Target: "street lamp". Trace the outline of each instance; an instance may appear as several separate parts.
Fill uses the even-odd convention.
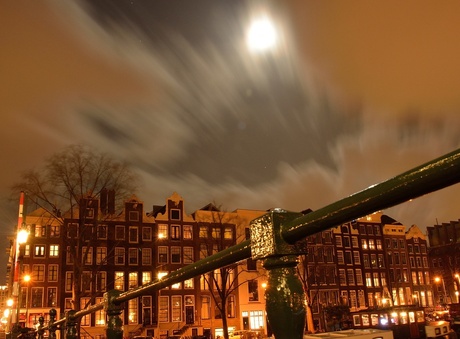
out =
[[[438,284],[441,282],[442,282],[443,292],[443,303],[447,304],[447,296],[446,289],[444,281],[445,280],[438,276],[434,278],[435,283]]]

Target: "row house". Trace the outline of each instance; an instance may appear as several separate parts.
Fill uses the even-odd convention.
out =
[[[22,282],[20,325],[30,327],[36,325],[40,316],[44,315],[47,322],[50,309],[57,308],[59,318],[72,309],[81,309],[91,304],[102,302],[103,294],[112,289],[126,291],[161,278],[174,271],[212,254],[234,245],[248,236],[249,222],[258,216],[263,215],[265,211],[238,210],[234,212],[222,212],[210,204],[190,215],[186,213],[183,199],[176,192],[169,197],[164,205],[155,205],[147,212],[142,201],[133,196],[125,201],[121,211],[116,212],[113,192],[105,192],[100,198],[84,197],[80,204],[80,209],[58,220],[42,209],[38,209],[25,216],[30,236],[22,251],[21,260],[22,276],[28,273],[32,277],[28,283]],[[227,325],[232,329],[257,329],[265,332],[267,327],[264,309],[262,268],[260,264],[249,260],[200,277],[196,277],[126,302],[122,316],[125,331],[129,336],[144,335],[165,338],[172,335],[221,335],[223,326],[222,309],[226,314]],[[102,337],[106,323],[105,315],[102,310],[83,317],[81,336]],[[226,285],[228,293],[225,297],[225,308],[222,308],[222,297],[216,292]],[[244,290],[242,300],[239,290]]]
[[[316,327],[326,329],[326,320],[322,311],[326,306],[341,305],[348,305],[352,312],[396,306],[412,305],[432,307],[434,303],[428,264],[427,240],[418,227],[414,225],[406,232],[405,227],[390,217],[378,212],[308,237],[308,252],[304,259],[307,281],[306,288]]]
[[[434,286],[434,297],[437,303],[441,305],[455,303],[459,303],[460,279],[460,220],[456,220],[427,227],[427,232],[430,246],[428,250],[429,252],[429,264],[432,275],[432,282]]]

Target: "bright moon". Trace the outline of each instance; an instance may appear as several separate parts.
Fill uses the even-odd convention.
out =
[[[277,37],[276,31],[274,26],[272,22],[267,17],[263,17],[258,19],[254,20],[249,28],[247,38],[247,44],[250,50],[257,51],[262,51],[271,48],[275,45]]]

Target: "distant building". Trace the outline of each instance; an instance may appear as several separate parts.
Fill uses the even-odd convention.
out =
[[[429,250],[429,262],[432,275],[432,280],[431,282],[434,286],[434,297],[438,305],[441,305],[459,302],[460,280],[460,220],[458,220],[427,227],[428,240],[430,245]]]

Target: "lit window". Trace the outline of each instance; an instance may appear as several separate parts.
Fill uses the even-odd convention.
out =
[[[124,289],[124,272],[117,271],[119,272],[115,272],[115,275],[114,288],[117,290],[123,291]]]
[[[183,225],[183,238],[186,239],[192,239],[193,237],[193,226],[191,225]]]
[[[59,245],[50,245],[50,249],[49,254],[50,257],[58,257],[59,255]]]
[[[159,224],[161,225],[158,225],[158,238],[161,239],[167,239],[168,237],[168,225],[163,224]]]
[[[40,258],[46,257],[45,256],[45,245],[36,245],[34,251],[34,256]]]

